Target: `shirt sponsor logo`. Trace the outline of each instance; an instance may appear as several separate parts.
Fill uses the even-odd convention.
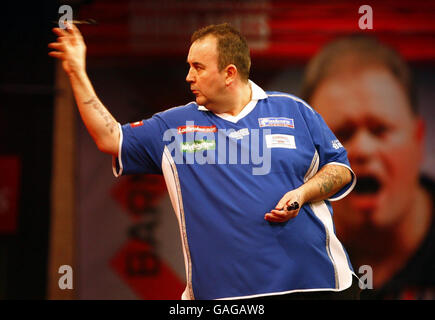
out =
[[[336,149],[343,148],[343,146],[339,140],[337,138],[336,140],[332,140],[331,143],[333,148]]]
[[[279,148],[296,149],[295,139],[293,135],[277,134],[271,134],[265,136],[267,148]]]
[[[268,118],[258,118],[259,126],[262,127],[285,127],[294,128],[294,119],[282,117],[272,117]]]
[[[191,142],[181,142],[180,147],[182,152],[192,153],[198,151],[211,150],[215,150],[216,147],[215,140],[195,140]]]
[[[142,119],[142,121],[138,121],[130,124],[131,127],[133,128],[141,126],[144,124],[143,121]]]
[[[217,130],[216,126],[206,126],[188,125],[184,125],[186,126],[181,126],[177,128],[178,135],[179,134],[183,134],[193,132],[201,132],[208,133],[217,132]]]
[[[180,135],[176,127],[165,130],[163,134],[163,140],[166,150],[171,156],[175,164],[179,165],[184,164],[190,164],[207,165],[211,164],[226,165],[240,164],[251,170],[253,175],[266,175],[270,173],[271,167],[271,159],[272,149],[268,148],[265,141],[266,135],[272,134],[272,129],[268,128],[239,128],[238,132],[233,129],[215,129],[218,131],[212,133],[196,132]],[[193,121],[188,121],[184,124],[189,127],[194,125]],[[230,138],[230,134],[236,138],[241,137],[243,139],[237,140]]]
[[[243,137],[249,135],[249,130],[248,128],[244,128],[237,131],[230,132],[228,136],[231,138],[236,139],[243,139]]]

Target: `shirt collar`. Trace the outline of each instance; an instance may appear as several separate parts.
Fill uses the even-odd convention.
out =
[[[248,80],[251,87],[252,93],[251,101],[256,101],[267,98],[267,95],[265,91],[251,80]],[[203,111],[210,111],[204,106],[198,105],[198,110]]]

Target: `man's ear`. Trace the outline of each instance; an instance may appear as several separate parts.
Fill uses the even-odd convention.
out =
[[[237,76],[238,72],[237,67],[233,64],[229,64],[225,69],[226,78],[225,81],[226,86],[230,86],[235,80]]]

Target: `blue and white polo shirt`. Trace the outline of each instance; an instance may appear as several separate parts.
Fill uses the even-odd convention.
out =
[[[343,290],[351,286],[353,270],[346,251],[335,235],[330,202],[345,197],[354,187],[356,180],[348,161],[346,151],[317,112],[303,101],[293,95],[277,92],[266,92],[251,81],[252,99],[237,116],[216,114],[193,102],[155,114],[152,118],[122,126],[118,158],[113,160],[114,175],[147,173],[164,175],[171,201],[179,223],[185,262],[187,284],[182,299],[237,299],[315,290]],[[301,185],[326,164],[335,164],[347,167],[353,173],[352,181],[328,200],[303,205],[297,217],[284,223],[271,223],[264,219],[265,213],[272,210],[285,193]]]

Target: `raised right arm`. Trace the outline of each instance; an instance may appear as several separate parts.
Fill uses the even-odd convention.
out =
[[[118,155],[120,135],[118,123],[101,102],[97,96],[93,87],[87,75],[85,66],[86,56],[86,47],[82,36],[79,30],[73,25],[67,25],[68,29],[53,28],[53,32],[58,35],[57,42],[51,43],[48,46],[56,50],[49,53],[50,56],[60,59],[64,70],[68,74],[75,98],[81,117],[88,131],[92,137],[100,151],[116,156]]]

